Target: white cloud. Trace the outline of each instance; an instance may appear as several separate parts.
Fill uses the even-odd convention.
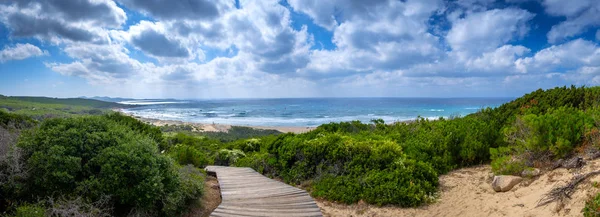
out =
[[[547,13],[551,15],[566,17],[566,20],[554,25],[551,30],[547,34],[549,44],[550,43],[555,43],[560,42],[578,35],[591,28],[600,26],[600,1],[592,0],[579,0],[573,1],[551,0],[545,0],[543,4]]]
[[[541,50],[531,57],[521,58],[516,61],[517,67],[521,72],[529,74],[536,74],[542,76],[549,76],[554,79],[559,79],[566,82],[579,85],[600,85],[600,46],[593,42],[580,39],[576,39],[563,44],[557,45]]]
[[[146,0],[116,0],[118,1],[130,9],[139,10],[146,14],[162,20],[172,20],[176,19],[191,20],[210,20],[218,18],[223,13],[234,8],[235,6],[235,0],[198,0],[176,1],[158,1],[154,0],[150,1]]]
[[[234,0],[207,1],[201,0],[175,2],[163,1],[117,0],[118,4],[109,0],[84,0],[63,2],[59,0],[27,1],[0,4],[0,21],[7,27],[10,39],[34,38],[56,46],[72,59],[66,62],[50,61],[45,65],[57,73],[85,78],[93,85],[114,91],[121,90],[153,97],[231,97],[296,96],[390,96],[422,89],[424,95],[449,94],[476,88],[483,94],[510,87],[506,94],[533,86],[548,87],[554,84],[598,81],[598,66],[600,51],[596,42],[578,39],[534,52],[518,42],[537,26],[531,23],[535,14],[515,7],[524,0],[511,0],[507,7],[495,8],[499,3],[491,0],[462,0],[449,2],[441,0],[385,0],[363,1],[340,0],[324,1],[306,1],[288,0],[289,7],[282,5],[280,0],[240,0],[238,9]],[[566,20],[552,29],[570,32],[553,36],[558,41],[573,37],[595,24],[585,21],[591,1],[579,1],[564,6],[562,1],[545,1],[543,6],[552,16],[564,16]],[[315,35],[311,26],[298,26],[290,10],[307,15],[316,24],[328,30],[332,37],[333,49],[313,49],[323,35]],[[44,51],[30,44],[6,47],[2,54],[4,59],[44,55]],[[143,14],[141,21],[124,26],[127,15],[121,7]],[[6,54],[19,46],[27,46],[28,55]],[[520,86],[529,82],[536,85]],[[600,40],[600,29],[596,37]]]
[[[14,46],[10,47],[8,46],[6,47],[2,50],[0,50],[0,63],[13,60],[20,60],[32,57],[45,55],[49,55],[47,51],[44,50],[44,51],[39,48],[38,47],[28,43],[26,44],[21,44],[19,43]]]
[[[202,57],[202,51],[196,47],[199,45],[194,43],[189,43],[189,41],[181,38],[175,33],[170,31],[160,22],[155,23],[147,21],[141,21],[140,23],[130,26],[128,32],[120,32],[121,36],[129,43],[149,56],[150,56],[162,61],[189,61],[195,59],[197,52]],[[195,47],[197,49],[191,49]]]
[[[50,0],[46,1],[33,1],[25,0],[9,4],[0,4],[0,22],[4,23],[10,30],[10,37],[26,38],[32,37],[58,44],[64,42],[80,42],[107,43],[109,39],[106,30],[107,28],[118,29],[126,20],[126,13],[111,0],[75,1]]]
[[[441,7],[441,1],[378,1],[367,3],[336,1],[333,8],[340,8],[340,13],[335,26],[323,26],[329,28],[333,28],[333,42],[338,48],[334,50],[316,50],[311,53],[311,60],[306,69],[301,69],[298,75],[312,79],[321,79],[329,77],[347,76],[356,73],[370,73],[377,70],[394,70],[408,68],[418,63],[436,61],[442,53],[439,42],[439,38],[428,32],[428,18]],[[326,12],[321,10],[318,14],[310,12],[318,9],[304,7],[295,7],[294,5],[299,3],[290,2],[296,10],[304,11],[315,20],[322,20],[326,17],[336,16],[336,10]]]
[[[464,53],[464,55],[475,55],[491,51],[512,40],[517,38],[521,38],[526,35],[529,29],[527,22],[535,16],[527,11],[520,9],[509,8],[505,9],[495,9],[482,12],[473,13],[468,15],[464,18],[455,20],[446,38],[453,51]]]

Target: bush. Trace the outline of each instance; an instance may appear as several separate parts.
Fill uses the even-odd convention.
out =
[[[87,200],[95,201],[106,194],[110,197],[117,213],[126,213],[133,209],[154,211],[167,215],[172,215],[179,210],[173,207],[180,207],[184,200],[173,200],[175,194],[184,194],[180,190],[182,183],[175,164],[170,158],[159,153],[157,141],[162,137],[153,133],[152,127],[146,127],[143,123],[130,120],[113,114],[109,115],[46,120],[36,129],[23,134],[17,146],[22,148],[27,170],[36,175],[27,179],[25,191],[21,192],[19,199],[43,198],[58,195],[73,196],[78,195]]]
[[[33,204],[25,204],[17,207],[15,213],[15,217],[44,217],[46,209],[42,206]]]
[[[380,170],[372,170],[362,175],[354,175],[338,176],[326,175],[321,179],[315,181],[312,195],[346,203],[354,203],[361,199],[369,203],[378,205],[391,204],[403,206],[416,206],[422,203],[432,201],[432,196],[436,190],[438,183],[438,179],[437,175],[431,166],[425,163],[408,160],[402,160],[397,162],[395,168]]]
[[[279,176],[287,182],[298,184],[307,184],[313,196],[348,203],[352,203],[362,200],[379,205],[390,204],[405,206],[413,206],[426,201],[435,191],[438,184],[437,174],[430,164],[408,159],[402,151],[401,146],[390,140],[377,136],[363,138],[350,136],[340,132],[330,133],[321,132],[316,134],[306,134],[302,135],[286,134],[266,145],[270,152],[256,152],[240,159],[236,165],[241,166],[250,166],[263,173]],[[359,127],[356,122],[352,126],[367,129],[371,127]],[[330,124],[331,129],[337,129],[334,124]]]
[[[597,194],[595,197],[587,201],[586,202],[585,206],[582,211],[584,216],[587,217],[599,217],[600,215],[600,194]]]
[[[221,145],[221,144],[218,140],[210,139],[204,136],[199,136],[191,134],[185,133],[178,133],[166,138],[167,147],[163,148],[163,150],[168,150],[172,147],[178,145],[182,145],[192,147],[197,150],[207,154],[211,156],[214,155]]]
[[[215,158],[215,164],[217,165],[221,165],[225,166],[234,165],[240,158],[245,157],[245,153],[243,151],[236,149],[231,150],[227,149],[221,149],[217,154]]]
[[[212,163],[211,161],[205,153],[205,152],[200,151],[191,146],[178,144],[171,148],[168,155],[181,165],[186,165],[190,164],[202,168]]]
[[[49,208],[47,210],[48,216],[57,216],[61,217],[74,216],[97,217],[107,217],[111,216],[111,207],[109,203],[111,198],[104,196],[99,199],[99,200],[92,202],[86,200],[81,197],[71,198],[64,198],[56,199],[50,198],[47,203]]]
[[[507,147],[500,147],[496,149],[492,148],[490,149],[491,157],[492,162],[491,163],[492,170],[495,174],[502,175],[520,175],[523,170],[526,169],[526,165],[523,159],[518,159],[512,155],[513,151]]]

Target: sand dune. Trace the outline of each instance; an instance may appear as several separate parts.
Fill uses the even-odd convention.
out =
[[[490,185],[491,181],[490,175],[491,169],[489,165],[459,169],[440,177],[440,195],[438,201],[432,204],[417,208],[378,207],[361,203],[348,206],[324,201],[317,202],[325,216],[450,216],[462,217],[471,216],[523,216],[527,217],[542,216],[580,216],[586,200],[600,191],[600,189],[593,187],[591,183],[600,181],[600,176],[592,177],[580,184],[570,200],[562,206],[553,203],[540,207],[536,207],[538,200],[555,186],[562,186],[575,175],[589,172],[600,169],[600,159],[588,162],[582,169],[558,169],[547,172],[534,179],[525,180],[508,192],[500,193],[494,192]]]

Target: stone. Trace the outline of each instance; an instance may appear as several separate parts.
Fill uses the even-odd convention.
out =
[[[562,164],[562,167],[569,169],[579,168],[583,166],[585,162],[582,157],[574,157],[566,161]]]
[[[493,189],[497,192],[505,192],[511,190],[515,185],[519,184],[522,180],[522,178],[518,176],[502,175],[498,175],[500,176],[495,176],[491,184]]]
[[[526,169],[521,172],[521,177],[535,177],[540,175],[541,173],[541,172],[538,168],[534,168],[532,169]]]
[[[219,184],[212,184],[210,187],[213,189],[219,189],[220,188]]]

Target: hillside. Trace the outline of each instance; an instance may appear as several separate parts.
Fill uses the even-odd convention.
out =
[[[62,98],[34,97],[20,97],[4,96],[0,95],[0,109],[13,112],[13,113],[26,115],[38,120],[50,117],[66,117],[74,115],[80,115],[101,114],[113,108],[123,108],[132,107],[129,105],[124,105],[116,103],[96,100],[92,99],[70,98],[60,99]]]

